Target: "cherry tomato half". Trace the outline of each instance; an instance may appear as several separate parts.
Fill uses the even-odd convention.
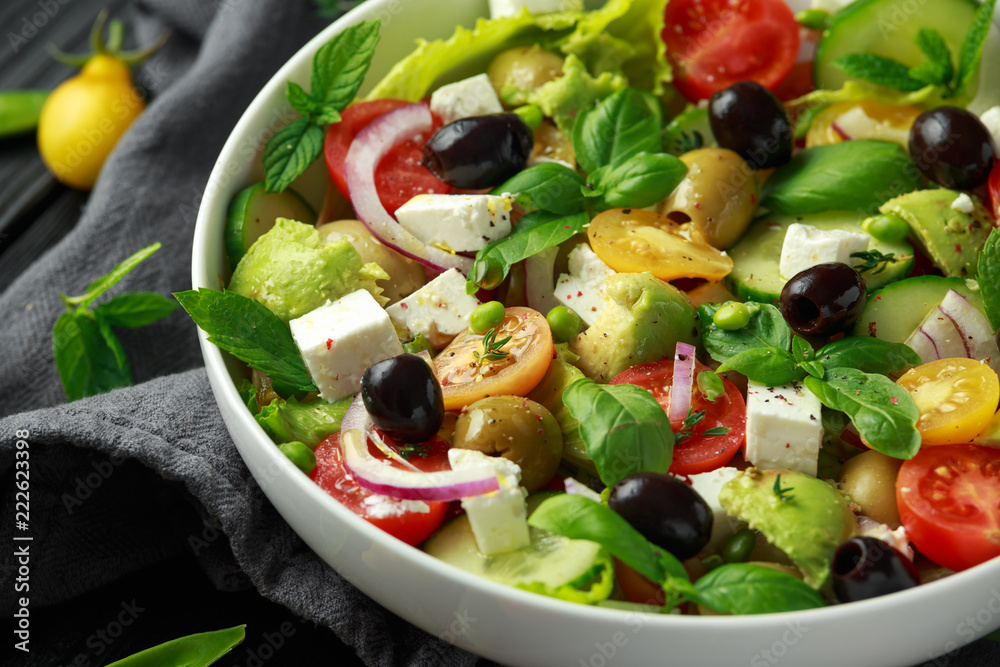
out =
[[[436,178],[421,163],[421,151],[424,141],[430,137],[409,139],[392,148],[378,164],[375,174],[376,189],[384,207],[391,214],[415,195],[429,193],[446,194],[452,191],[451,187]],[[324,143],[324,153],[329,173],[338,190],[349,199],[344,163],[351,144],[358,133],[376,118],[409,102],[396,99],[379,99],[351,104],[343,111],[340,122],[330,125]],[[435,131],[441,124],[435,119]]]
[[[783,0],[671,0],[666,5],[664,27],[661,36],[667,47],[667,55],[674,69],[674,86],[689,100],[698,101],[741,80],[752,80],[772,90],[785,78],[795,63],[800,47],[800,30],[792,12]]]
[[[490,334],[483,335],[467,332],[456,337],[433,361],[435,373],[441,383],[445,410],[456,410],[488,396],[503,395],[524,396],[538,384],[547,371],[554,354],[554,344],[549,326],[541,313],[525,307],[506,308],[504,321]],[[491,335],[495,344],[510,336],[510,341],[492,348],[498,353],[490,359],[484,340]]]
[[[728,463],[744,443],[746,428],[746,407],[744,399],[738,388],[730,380],[723,379],[726,390],[725,394],[709,403],[697,388],[692,393],[692,408],[695,413],[705,410],[704,416],[690,431],[690,435],[674,446],[673,459],[668,472],[680,475],[688,475],[711,471]],[[634,366],[611,379],[610,384],[629,383],[650,391],[659,404],[669,413],[674,364],[671,359]],[[725,435],[701,436],[706,429],[724,427],[730,429]],[[671,422],[675,435],[682,432],[682,422]],[[696,362],[695,373],[710,370],[706,366]]]
[[[916,425],[920,432],[923,445],[937,445],[969,442],[983,430],[996,411],[1000,394],[1000,382],[995,372],[987,365],[976,360],[960,358],[950,358],[933,361],[913,368],[898,379],[898,384],[907,390],[921,412]]]
[[[896,481],[896,497],[902,523],[908,537],[920,552],[939,564],[956,571],[966,569],[1000,555],[1000,457],[996,449],[969,444],[954,444],[921,449],[914,458],[903,463]]]
[[[988,178],[987,187],[991,206],[990,209],[993,215],[995,226],[1000,224],[1000,160],[994,166]]]
[[[431,535],[442,523],[450,503],[446,502],[420,502],[396,500],[383,497],[376,503],[367,499],[378,495],[358,485],[345,467],[339,442],[341,434],[337,433],[324,440],[315,450],[316,467],[310,476],[312,480],[344,506],[360,517],[410,545],[417,545]],[[450,469],[447,454],[449,446],[442,438],[436,436],[429,441],[426,456],[412,455],[409,462],[426,473]],[[387,458],[369,440],[369,451],[373,456],[383,459]],[[427,512],[416,511],[413,507],[427,506]]]

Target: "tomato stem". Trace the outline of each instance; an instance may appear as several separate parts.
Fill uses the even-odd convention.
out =
[[[144,48],[127,51],[121,51],[124,35],[124,24],[119,20],[113,20],[108,24],[109,12],[105,9],[98,13],[90,32],[90,54],[67,54],[53,44],[48,44],[48,51],[55,60],[70,67],[81,68],[95,55],[109,55],[117,58],[131,68],[138,66],[160,50],[167,42],[171,33],[169,29],[164,31],[157,40]],[[104,39],[105,27],[107,27],[108,37]]]

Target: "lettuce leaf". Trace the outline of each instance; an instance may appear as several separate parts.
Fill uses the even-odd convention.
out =
[[[848,102],[869,99],[888,105],[910,105],[928,109],[946,104],[941,95],[944,90],[941,86],[929,85],[909,93],[894,91],[857,81],[847,81],[839,90],[831,90],[819,89],[788,102],[790,107],[825,105],[838,102]]]
[[[606,71],[595,77],[591,75],[584,63],[576,55],[570,54],[565,59],[562,76],[546,83],[539,87],[523,94],[524,103],[537,105],[546,116],[552,118],[557,126],[566,133],[571,132],[579,110],[591,108],[598,101],[628,86],[628,81],[624,76]]]
[[[350,396],[332,404],[319,398],[304,404],[293,397],[286,401],[274,400],[255,415],[258,422],[277,444],[294,441],[302,442],[311,448],[315,448],[323,439],[339,431],[341,422],[354,397]]]

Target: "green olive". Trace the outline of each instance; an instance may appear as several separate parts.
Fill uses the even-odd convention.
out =
[[[297,466],[300,470],[306,474],[310,474],[315,469],[316,463],[315,455],[309,447],[300,441],[293,441],[279,445],[279,450]]]
[[[683,154],[679,157],[688,167],[688,172],[683,180],[659,207],[659,212],[679,223],[691,222],[709,244],[717,248],[724,249],[735,243],[748,227],[760,198],[759,184],[755,173],[737,153],[723,148],[703,148]]]
[[[504,304],[498,301],[491,301],[481,304],[470,313],[470,328],[473,333],[478,334],[484,334],[490,330],[495,328],[504,322],[505,315],[505,308]]]
[[[535,45],[530,47],[517,47],[503,51],[494,58],[487,69],[487,73],[497,94],[503,101],[511,106],[518,106],[524,103],[524,93],[535,89],[561,76],[564,58]]]
[[[468,406],[459,416],[455,426],[453,447],[479,451],[489,455],[500,455],[518,464],[522,472],[522,485],[530,492],[537,490],[549,481],[555,473],[561,459],[563,442],[561,430],[556,420],[545,407],[530,399],[507,395],[484,398]]]
[[[842,490],[846,492],[852,500],[860,506],[861,514],[894,528],[900,526],[900,517],[896,500],[896,480],[902,461],[885,455],[874,450],[869,450],[851,458],[844,463],[838,480]]]
[[[754,531],[744,528],[735,532],[727,541],[723,546],[720,553],[724,561],[728,563],[739,563],[746,562],[750,557],[756,543],[756,539]]]
[[[562,343],[571,341],[583,330],[583,322],[581,317],[573,310],[565,306],[560,305],[552,308],[546,315],[546,320],[552,332],[553,340],[557,343]]]

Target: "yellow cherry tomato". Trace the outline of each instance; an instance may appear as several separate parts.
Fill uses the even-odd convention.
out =
[[[908,150],[908,140],[911,128],[915,120],[922,112],[921,108],[909,106],[886,105],[873,100],[861,100],[859,101],[834,103],[816,115],[809,127],[806,138],[806,147],[838,143],[850,139],[878,139],[898,143]]]
[[[920,415],[916,425],[921,434],[923,445],[937,445],[969,442],[984,429],[996,411],[1000,394],[1000,382],[996,373],[986,364],[973,359],[959,358],[948,358],[934,361],[915,367],[899,378],[898,384],[907,390],[919,409]]]
[[[601,260],[617,272],[651,272],[657,278],[666,281],[682,278],[704,278],[710,281],[719,281],[731,272],[733,263],[731,258],[707,243],[690,223],[678,223],[663,215],[640,209],[612,209],[598,214],[590,223],[587,232],[591,247]]]
[[[88,190],[93,187],[106,159],[117,142],[144,109],[144,101],[135,89],[128,65],[116,56],[109,54],[98,54],[89,59],[79,74],[62,83],[50,95],[42,108],[38,128],[38,146],[44,162],[58,180],[77,189]]]

